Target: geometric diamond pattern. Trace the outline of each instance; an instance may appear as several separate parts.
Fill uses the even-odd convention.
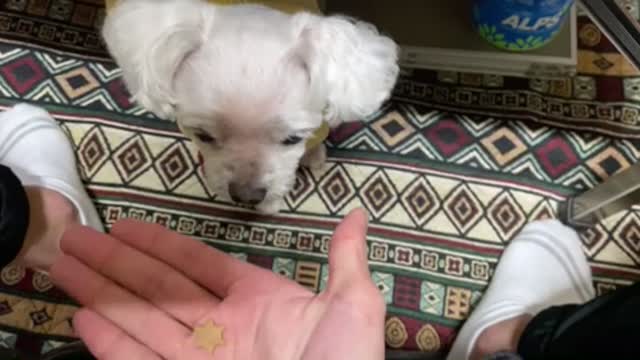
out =
[[[321,170],[300,169],[294,188],[287,196],[285,211],[293,212],[300,208],[310,215],[325,216],[325,212],[337,216],[353,206],[365,206],[377,223],[387,226],[401,225],[406,227],[427,229],[460,237],[472,231],[475,240],[487,242],[508,242],[527,219],[554,216],[557,200],[541,198],[532,199],[526,211],[517,205],[522,202],[510,194],[510,189],[494,185],[484,185],[481,190],[496,189],[490,199],[478,189],[470,187],[465,177],[442,177],[436,172],[415,169],[411,172],[386,167],[384,162],[370,161],[372,171],[366,171],[364,167],[355,167],[331,161]],[[173,196],[184,196],[205,200],[211,204],[231,205],[209,195],[204,186],[205,178],[197,169],[196,153],[192,145],[177,137],[170,140],[150,133],[114,132],[115,128],[103,125],[87,125],[70,121],[62,123],[70,134],[78,153],[80,169],[89,180],[100,186],[119,187],[132,182],[142,191],[146,185],[150,191],[162,191]],[[440,221],[446,221],[448,225],[444,226]],[[318,203],[323,204],[322,208],[316,207]]]
[[[100,86],[100,84],[91,73],[87,67],[78,67],[73,70],[56,76],[55,78],[60,86],[64,91],[67,97],[74,99],[84,95]]]
[[[321,193],[322,197],[329,209],[333,212],[345,205],[357,193],[346,172],[342,166],[334,166],[324,177],[318,184],[319,188],[323,190]]]
[[[402,200],[404,207],[415,223],[420,227],[429,220],[438,211],[439,200],[435,192],[429,184],[424,178],[420,177],[410,185],[404,193]]]
[[[494,229],[498,230],[503,239],[509,239],[520,231],[522,227],[526,224],[527,219],[526,216],[518,204],[508,192],[504,192],[491,202],[487,212],[488,220],[494,225]]]
[[[378,171],[370,177],[364,185],[361,193],[363,196],[363,201],[374,217],[379,217],[394,204],[393,200],[397,198],[393,185],[389,178],[382,171]]]
[[[423,281],[421,289],[421,296],[420,310],[426,313],[441,316],[444,310],[445,288],[443,285],[426,281]]]
[[[285,199],[290,208],[297,209],[299,205],[303,203],[313,191],[313,183],[310,177],[312,176],[307,169],[302,168],[298,170],[298,171],[294,185],[291,191],[287,195]]]
[[[28,57],[23,57],[16,61],[3,66],[0,72],[8,85],[19,94],[23,95],[33,88],[33,86],[43,80],[46,76],[44,70],[39,63],[34,58]]]
[[[566,171],[576,165],[578,162],[577,156],[569,144],[563,139],[559,137],[555,137],[536,150],[536,154],[546,172],[552,177],[558,177]]]
[[[605,179],[630,166],[629,162],[622,153],[613,147],[607,147],[606,149],[599,153],[587,162],[587,164],[601,179]]]
[[[139,136],[135,136],[121,145],[119,148],[114,151],[113,158],[120,175],[125,183],[129,183],[144,172],[153,165],[149,151],[143,139]]]
[[[84,169],[86,176],[91,177],[100,169],[109,158],[108,142],[104,135],[98,126],[95,126],[87,132],[78,146],[78,159]]]
[[[618,243],[628,256],[630,256],[635,262],[640,264],[640,216],[636,213],[628,213],[618,225],[615,233],[617,239],[619,239]]]
[[[379,137],[380,136],[384,143],[392,147],[400,143],[416,132],[407,120],[397,112],[392,112],[373,122],[371,127]]]
[[[438,122],[425,130],[425,136],[428,141],[435,145],[441,154],[445,157],[449,157],[453,155],[463,148],[469,145],[474,140],[472,138],[461,124],[452,119],[442,121]]]
[[[32,321],[34,326],[40,326],[52,320],[52,317],[48,314],[46,309],[42,307],[42,309],[35,311],[31,312],[30,315]]]
[[[594,258],[602,249],[608,242],[609,238],[608,234],[603,227],[599,225],[590,228],[580,233],[583,247],[589,258]]]
[[[516,134],[507,128],[502,128],[482,140],[482,144],[494,155],[494,159],[499,165],[504,166],[526,151],[526,146],[523,141],[518,138]]]
[[[460,184],[444,201],[444,208],[450,220],[454,223],[461,233],[465,233],[474,226],[479,219],[484,215],[483,212],[482,206],[469,187],[464,184]]]
[[[195,167],[190,158],[189,152],[183,143],[178,141],[171,145],[163,152],[159,155],[154,163],[157,172],[163,181],[167,189],[174,189],[186,180],[194,171]]]
[[[377,288],[379,289],[384,299],[386,304],[393,304],[394,282],[394,276],[391,274],[379,272],[372,272],[372,279]]]

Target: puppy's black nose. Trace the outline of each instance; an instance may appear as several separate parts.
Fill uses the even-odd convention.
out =
[[[241,203],[249,205],[257,205],[263,201],[267,193],[267,189],[262,187],[256,188],[249,186],[233,182],[230,183],[228,188],[229,194],[232,200],[237,203]]]

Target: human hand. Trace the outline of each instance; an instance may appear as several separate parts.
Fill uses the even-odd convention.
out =
[[[360,360],[384,359],[384,326],[385,304],[369,273],[365,245],[367,217],[363,210],[355,210],[347,216],[335,230],[330,246],[329,261],[330,274],[327,289],[317,295],[294,282],[269,271],[241,261],[203,244],[172,232],[160,226],[130,221],[119,222],[114,226],[110,235],[99,234],[87,228],[77,227],[68,232],[61,243],[64,255],[52,267],[51,274],[55,282],[86,307],[74,316],[74,328],[97,358],[110,360],[127,359],[290,360],[341,359]],[[209,321],[224,327],[224,344],[215,349],[213,355],[197,347],[192,336],[192,329]]]

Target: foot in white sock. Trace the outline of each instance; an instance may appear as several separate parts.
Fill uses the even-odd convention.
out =
[[[89,226],[99,231],[103,231],[102,223],[91,200],[85,190],[77,170],[75,156],[69,141],[56,122],[45,110],[30,105],[20,104],[11,109],[0,114],[0,163],[11,168],[24,186],[34,186],[41,187],[58,192],[70,201],[77,210],[78,219],[81,224]]]
[[[462,328],[447,359],[462,360],[468,359],[480,334],[490,326],[506,320],[525,315],[532,316],[549,307],[567,304],[584,303],[594,297],[590,267],[583,252],[581,243],[576,232],[553,219],[529,224],[508,246],[500,259],[494,275],[484,296]]]

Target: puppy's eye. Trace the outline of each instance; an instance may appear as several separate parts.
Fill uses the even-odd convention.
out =
[[[203,132],[197,132],[199,133],[195,133],[196,138],[201,142],[204,143],[215,143],[215,138],[208,134]]]
[[[286,146],[290,146],[298,144],[303,140],[303,138],[299,136],[289,136],[281,143]]]

